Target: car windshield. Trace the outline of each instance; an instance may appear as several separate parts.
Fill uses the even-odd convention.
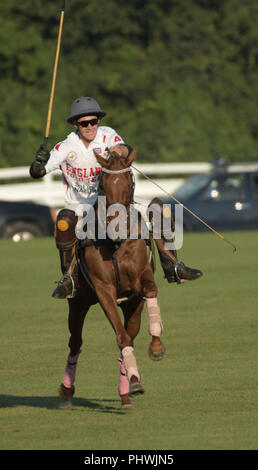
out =
[[[209,183],[211,175],[207,174],[198,174],[188,179],[175,191],[174,196],[178,199],[188,199],[192,197],[196,192],[197,191],[201,190]]]

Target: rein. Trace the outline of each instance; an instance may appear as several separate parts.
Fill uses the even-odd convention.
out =
[[[154,181],[143,172],[134,166],[132,165],[131,167],[144,177],[146,179],[155,185],[171,199],[181,206],[200,222],[204,225],[222,240],[227,243],[230,244],[233,249],[233,254],[236,250],[236,247],[231,241],[226,238],[219,232],[209,225],[201,218],[182,203],[169,193],[157,183]]]

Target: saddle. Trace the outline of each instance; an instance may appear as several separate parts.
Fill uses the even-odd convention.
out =
[[[116,276],[117,294],[117,304],[119,305],[132,299],[136,295],[132,292],[126,297],[121,297],[121,284],[119,267],[116,256],[116,253],[121,244],[131,240],[127,239],[129,240],[114,241],[108,238],[105,240],[80,240],[78,246],[78,265],[85,280],[92,290],[95,292],[95,288],[91,280],[88,266],[87,265],[84,254],[84,250],[86,247],[93,246],[97,247],[100,246],[107,245],[110,250],[112,254],[112,260],[114,267]],[[145,241],[148,252],[149,263],[150,263],[154,272],[156,268],[155,257],[155,252],[154,247],[153,240],[150,236],[150,239],[146,239]]]

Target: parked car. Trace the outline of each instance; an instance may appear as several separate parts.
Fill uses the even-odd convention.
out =
[[[198,174],[188,179],[174,192],[173,196],[201,218],[216,230],[229,230],[258,229],[258,164],[234,165],[231,166],[215,164],[210,173]],[[183,223],[185,231],[199,231],[208,230],[204,225],[184,209],[183,214],[184,216]],[[169,198],[163,198],[163,203],[170,204],[173,214],[175,203]]]
[[[22,202],[0,201],[0,237],[12,239],[14,242],[18,242],[22,240],[28,240],[35,237],[44,236],[51,236],[54,232],[54,224],[56,216],[55,210],[44,205],[37,204],[32,202]]]

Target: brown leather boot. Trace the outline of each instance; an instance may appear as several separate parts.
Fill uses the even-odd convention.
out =
[[[164,210],[163,203],[159,198],[155,197],[149,205],[150,212],[149,213],[149,221],[151,222],[153,229],[153,235],[158,251],[160,260],[165,276],[169,283],[175,282],[180,284],[188,280],[194,280],[200,278],[203,274],[200,270],[188,267],[181,261],[177,259],[177,251],[167,250],[165,246],[165,240],[170,243],[174,240],[167,240],[175,230],[174,220],[171,211],[167,209]],[[158,217],[156,220],[160,220],[161,224],[161,234],[155,226],[155,213]],[[162,213],[164,218],[167,218],[168,222],[166,225],[166,231],[161,219],[158,216]]]
[[[180,284],[187,280],[193,280],[198,279],[204,274],[200,270],[192,268],[187,267],[183,262],[177,259],[177,255],[176,251],[170,251],[165,249],[164,241],[161,239],[155,239],[156,244],[158,251],[161,264],[166,278],[169,283],[175,282]]]
[[[78,267],[76,257],[73,249],[67,251],[60,251],[61,265],[62,270],[63,274],[62,278],[60,279],[57,286],[52,295],[52,297],[59,299],[70,298],[75,297],[78,286]]]
[[[76,296],[76,289],[78,289],[78,269],[76,253],[77,249],[77,241],[75,233],[75,228],[77,221],[77,217],[74,212],[68,209],[64,209],[59,212],[56,223],[56,245],[60,254],[61,268],[63,275],[52,295],[52,297],[59,299],[72,298]]]

